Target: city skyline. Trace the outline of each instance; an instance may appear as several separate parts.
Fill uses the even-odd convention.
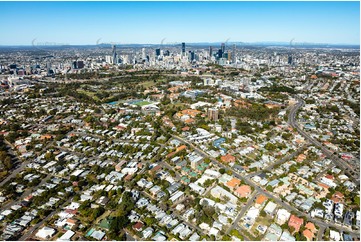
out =
[[[3,25],[3,35],[0,45],[32,45],[36,39],[36,43],[65,45],[95,45],[101,43],[133,44],[167,44],[184,42],[188,43],[211,42],[245,42],[249,43],[262,42],[288,42],[293,39],[297,43],[313,43],[359,45],[360,41],[359,2],[70,2],[1,2],[0,7],[4,10],[0,19],[1,23],[9,23]],[[18,11],[25,8],[27,11]]]

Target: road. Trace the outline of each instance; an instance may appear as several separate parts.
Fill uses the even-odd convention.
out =
[[[12,206],[16,204],[18,204],[25,198],[31,194],[31,192],[36,190],[40,187],[46,183],[46,181],[52,177],[52,174],[48,174],[44,179],[42,179],[40,183],[36,186],[35,187],[26,189],[26,191],[17,199],[9,203],[2,206],[1,207],[2,211],[3,210],[9,209]]]
[[[292,159],[294,157],[302,152],[307,146],[307,144],[304,145],[296,150],[296,151],[289,155],[282,158],[278,161],[274,163],[271,164],[265,168],[260,171],[253,173],[248,174],[246,177],[252,177],[256,175],[258,175],[264,172],[265,171],[270,171],[272,172],[273,167],[274,167],[283,163],[287,161]]]
[[[34,162],[34,159],[29,159],[27,160],[22,162],[20,166],[11,172],[11,174],[4,179],[4,180],[0,182],[0,187],[7,183],[10,179],[15,177],[18,174],[25,169],[28,164]],[[57,141],[54,139],[45,146],[39,153],[43,153],[48,150],[49,147],[53,145]],[[16,156],[19,161],[21,161],[21,159],[15,154]],[[69,135],[72,131],[70,131],[65,135]],[[12,147],[13,147],[10,143],[8,144]]]
[[[126,241],[139,241],[142,239],[139,239],[136,235],[132,235],[127,229],[124,229],[124,230],[126,237]]]
[[[169,206],[169,210],[172,211],[175,216],[181,221],[189,227],[193,228],[193,229],[198,231],[201,235],[204,235],[203,231],[197,226],[193,225],[194,224],[187,222],[189,221],[184,220],[184,218],[171,208]],[[154,198],[144,191],[142,191],[141,194],[147,197],[152,200],[156,200]]]
[[[325,226],[321,226],[319,229],[318,233],[317,234],[317,241],[322,241],[323,239],[323,235],[326,228]]]
[[[35,231],[39,228],[47,221],[55,215],[58,211],[58,209],[56,209],[53,211],[47,216],[38,223],[29,229],[19,240],[20,241],[24,241],[30,237],[34,231]],[[60,209],[61,205],[65,204],[69,202],[73,199],[73,196],[72,196],[69,198],[63,203],[58,206]]]
[[[231,230],[232,230],[236,227],[240,220],[243,216],[245,213],[249,208],[254,201],[254,200],[258,193],[256,192],[258,191],[254,191],[251,195],[246,204],[241,210],[236,218],[232,224],[227,230],[225,234],[229,234]]]
[[[161,161],[160,163],[159,161],[159,165],[168,169],[169,170],[175,171],[174,172],[176,176],[177,181],[180,181],[181,177],[182,177],[181,174],[172,167],[167,163],[165,161]]]
[[[4,140],[5,144],[11,148],[8,151],[8,152],[12,157],[13,155],[12,161],[15,160],[17,160],[17,162],[22,162],[20,165],[20,166],[13,170],[12,170],[10,175],[5,178],[5,179],[0,182],[0,186],[2,186],[6,183],[12,178],[13,178],[26,167],[26,165],[31,161],[33,160],[29,160],[25,162],[23,162],[22,161],[18,156],[17,152],[15,151],[15,147],[9,142],[5,139]]]
[[[202,150],[198,148],[190,142],[176,135],[172,135],[173,138],[178,140],[188,145],[200,154],[204,155],[204,156],[209,158],[212,163],[217,166],[231,172],[233,176],[243,181],[247,184],[254,188],[258,192],[270,198],[275,202],[281,205],[285,209],[295,212],[298,216],[302,216],[307,218],[307,220],[319,225],[320,226],[324,226],[326,227],[331,226],[337,229],[346,231],[352,235],[356,235],[359,236],[360,230],[355,231],[345,227],[334,224],[331,225],[319,219],[313,218],[307,213],[302,212],[298,210],[294,207],[289,204],[282,201],[279,197],[274,195],[266,190],[260,187],[250,179],[244,176],[242,176],[230,167],[223,164],[206,153]]]
[[[319,180],[323,177],[323,175],[327,173],[327,171],[328,171],[334,167],[334,164],[331,163],[331,164],[327,166],[324,170],[317,174],[317,175],[314,180],[314,181],[318,181]]]
[[[288,122],[291,126],[297,130],[299,134],[301,134],[304,138],[317,147],[336,165],[342,169],[349,177],[353,177],[355,181],[356,184],[359,184],[360,180],[359,176],[359,172],[355,171],[354,167],[353,167],[345,161],[341,159],[334,155],[331,151],[326,148],[318,141],[312,138],[309,134],[299,127],[299,126],[296,121],[296,119],[297,111],[305,104],[303,100],[297,97],[296,98],[299,102],[295,105],[294,105],[289,114],[288,118]]]

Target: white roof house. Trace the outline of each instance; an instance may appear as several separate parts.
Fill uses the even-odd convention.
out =
[[[332,230],[330,230],[330,239],[334,240],[335,241],[340,241],[341,239],[340,233],[336,231]]]
[[[45,240],[50,238],[55,234],[56,230],[52,228],[48,227],[45,226],[36,233],[36,237],[38,237]]]
[[[277,217],[276,222],[277,224],[281,225],[287,222],[291,214],[285,209],[279,209],[277,213]]]
[[[62,235],[57,241],[70,241],[72,236],[76,233],[70,230],[66,230],[68,231]]]
[[[271,201],[269,202],[268,203],[264,209],[264,211],[268,214],[272,214],[277,207],[277,204],[276,204]]]
[[[238,199],[237,197],[236,197],[232,194],[221,187],[219,186],[214,187],[211,191],[211,195],[215,197],[216,198],[220,198],[225,196],[229,198],[230,202],[234,203],[235,204],[237,203]]]

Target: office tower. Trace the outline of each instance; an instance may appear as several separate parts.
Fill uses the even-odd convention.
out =
[[[288,64],[290,65],[294,64],[293,63],[292,55],[289,55],[288,58]]]
[[[208,111],[208,119],[210,119],[212,121],[217,121],[219,117],[218,118],[219,113],[218,109],[214,108],[209,108]]]
[[[49,60],[48,60],[46,64],[47,70],[47,74],[49,75],[50,74],[51,64]]]
[[[105,55],[106,63],[110,64],[113,63],[112,59],[113,57],[109,55],[107,55],[106,57]]]
[[[218,64],[221,65],[226,65],[227,63],[227,59],[223,57],[218,59]]]
[[[213,51],[212,46],[209,46],[209,56],[212,57],[213,53]]]
[[[116,49],[116,45],[113,45],[112,48],[112,64],[117,64],[117,56]]]
[[[82,61],[77,61],[77,65],[78,69],[80,69],[84,68],[84,62]]]
[[[160,56],[161,51],[160,48],[155,50],[156,56]]]
[[[195,55],[194,51],[189,51],[190,57],[190,61],[193,61],[195,59]]]
[[[217,54],[218,56],[218,58],[222,58],[222,56],[223,54],[221,49],[219,49]]]
[[[77,65],[77,61],[74,61],[72,64],[72,69],[78,69]]]
[[[232,56],[232,63],[236,63],[236,44],[233,45]]]
[[[182,56],[185,56],[185,44],[183,41],[182,46]]]
[[[225,53],[225,43],[222,43],[221,46],[222,53]]]
[[[230,61],[233,59],[233,53],[229,51],[227,53],[227,60]]]
[[[165,50],[167,51],[164,51],[164,56],[170,56],[170,54],[169,50]]]
[[[280,61],[280,56],[278,55],[276,55],[275,60],[276,63],[279,63]]]
[[[145,48],[142,48],[142,60],[145,60],[146,58]]]

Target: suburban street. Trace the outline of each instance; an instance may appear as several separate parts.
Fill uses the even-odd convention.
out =
[[[243,181],[247,184],[251,186],[260,193],[272,199],[277,203],[287,210],[292,211],[299,215],[307,218],[307,220],[315,223],[320,226],[324,226],[327,227],[331,225],[319,219],[313,218],[307,213],[302,212],[287,203],[282,201],[279,197],[276,196],[264,189],[258,186],[258,185],[248,178],[239,174],[231,168],[223,164],[206,153],[202,150],[198,148],[190,142],[176,135],[172,135],[172,137],[188,145],[200,154],[204,155],[204,156],[209,158],[213,164],[228,171],[231,171],[233,176]],[[345,231],[353,235],[359,235],[359,230],[355,231],[349,228],[335,224],[332,224],[332,227]]]
[[[48,174],[45,178],[43,178],[39,184],[32,188],[28,188],[20,197],[15,200],[12,201],[2,206],[1,207],[2,211],[3,210],[9,209],[12,206],[16,204],[19,204],[22,200],[28,196],[34,191],[36,190],[47,182],[47,180],[51,178],[52,176],[52,174]]]
[[[260,174],[266,171],[272,171],[272,169],[276,166],[284,163],[285,162],[290,160],[294,157],[300,154],[302,151],[306,149],[307,145],[307,143],[299,148],[294,152],[293,153],[282,158],[278,161],[274,163],[271,164],[260,171],[248,174],[246,177],[249,178]]]
[[[226,234],[230,234],[228,233],[235,228],[245,213],[249,208],[252,204],[258,193],[256,192],[258,191],[254,191],[248,199],[247,203],[245,204],[239,213],[236,218],[233,222],[231,226],[227,229]]]
[[[57,212],[60,212],[56,209],[55,209],[48,215],[38,223],[35,225],[29,228],[23,235],[19,240],[22,241],[24,241],[30,237],[34,231],[35,231],[39,228],[47,221],[53,217]],[[69,202],[74,198],[72,196],[63,203],[61,204],[65,204]]]
[[[357,184],[360,182],[359,173],[355,171],[355,168],[350,165],[345,161],[341,159],[334,155],[331,151],[326,148],[318,141],[312,138],[309,134],[299,127],[299,126],[296,121],[296,118],[297,112],[305,103],[302,99],[298,98],[295,98],[299,101],[298,102],[291,110],[288,117],[288,122],[291,126],[297,130],[299,134],[301,134],[304,138],[317,147],[328,157],[332,160],[332,162],[338,166],[343,169],[346,174],[355,179],[356,183]]]

